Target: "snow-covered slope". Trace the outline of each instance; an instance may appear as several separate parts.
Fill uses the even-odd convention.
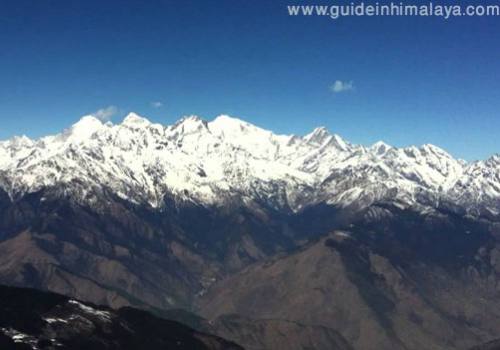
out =
[[[193,116],[185,118],[170,126],[155,124],[134,113],[130,113],[121,124],[104,123],[91,116],[85,116],[70,128],[59,134],[34,140],[24,137],[18,137],[0,143],[0,185],[13,199],[44,188],[52,188],[79,201],[88,202],[99,200],[101,194],[109,192],[136,203],[162,207],[165,195],[206,205],[224,205],[231,198],[245,202],[258,201],[276,208],[297,211],[319,202],[362,208],[378,201],[390,201],[398,205],[431,208],[447,201],[468,211],[483,210],[496,214],[500,209],[500,158],[496,156],[486,161],[468,164],[452,157],[440,148],[430,145],[419,147],[395,148],[380,142],[368,147],[353,145],[323,128],[318,128],[306,136],[278,135],[235,118],[220,116],[209,122]]]

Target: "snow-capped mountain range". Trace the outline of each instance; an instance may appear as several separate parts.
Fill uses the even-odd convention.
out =
[[[134,113],[130,113],[120,124],[104,123],[92,116],[86,116],[62,133],[33,140],[23,136],[0,142],[0,185],[12,199],[43,189],[53,189],[78,201],[90,203],[101,198],[103,193],[110,193],[135,203],[161,208],[166,195],[208,206],[221,206],[229,200],[238,200],[244,203],[263,202],[277,209],[297,212],[311,205],[324,202],[345,207],[362,208],[379,201],[390,202],[399,206],[428,210],[445,204],[471,214],[485,213],[496,216],[500,211],[500,156],[494,156],[488,160],[469,163],[455,159],[442,149],[432,145],[419,147],[397,148],[379,142],[370,147],[352,144],[320,127],[305,136],[278,135],[238,119],[223,115],[209,122],[193,116],[184,118],[173,125],[167,126],[153,123]]]

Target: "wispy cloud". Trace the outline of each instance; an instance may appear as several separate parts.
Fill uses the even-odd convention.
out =
[[[157,102],[151,102],[151,107],[156,108],[157,108],[157,109],[162,107],[163,105],[163,103],[159,101],[155,101]]]
[[[93,116],[103,122],[107,122],[110,121],[113,116],[117,113],[118,113],[118,108],[115,106],[109,106],[98,110],[91,114]]]
[[[351,91],[355,90],[353,81],[345,81],[337,80],[330,86],[330,90],[334,93],[339,93],[344,92]]]

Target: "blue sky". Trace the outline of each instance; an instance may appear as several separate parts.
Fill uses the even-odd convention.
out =
[[[233,0],[223,1],[188,0],[168,1],[45,1],[7,0],[0,3],[0,140],[20,134],[36,137],[61,130],[75,122],[80,116],[108,106],[116,106],[119,112],[112,118],[116,123],[131,110],[168,125],[184,115],[197,114],[209,120],[219,114],[230,114],[280,133],[304,134],[320,124],[354,143],[370,144],[381,139],[396,146],[432,143],[444,148],[454,155],[469,160],[485,158],[500,151],[500,42],[500,17],[444,19],[436,18],[343,18],[335,21],[325,17],[289,17],[285,6],[302,2]],[[337,80],[352,87],[337,94],[330,88]],[[161,102],[162,107],[152,106],[152,102]],[[323,5],[331,1],[316,1]]]

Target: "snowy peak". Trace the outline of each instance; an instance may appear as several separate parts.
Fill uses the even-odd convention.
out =
[[[344,140],[338,135],[332,134],[324,127],[316,128],[310,133],[303,137],[306,143],[316,147],[322,147],[331,146],[335,148],[340,151],[348,151],[352,150],[351,145]]]
[[[379,141],[375,143],[370,147],[369,146],[369,150],[377,155],[381,155],[385,154],[388,150],[392,149],[392,146],[389,145],[382,141]]]
[[[138,127],[147,126],[151,124],[151,122],[147,119],[133,112],[131,112],[126,116],[121,124],[121,125],[131,127]]]
[[[450,159],[454,158],[448,153],[442,149],[434,145],[430,144],[424,144],[420,149],[423,155],[425,156],[430,155],[438,157],[442,157]]]
[[[255,126],[242,120],[225,115],[220,115],[208,124],[210,131],[216,135],[226,136],[247,135],[252,134],[257,135],[270,134],[270,132]]]
[[[344,140],[339,136],[335,134],[336,135],[332,135],[332,137],[330,141],[328,141],[340,150],[345,151],[350,151],[352,150],[352,146],[347,142]]]
[[[275,158],[281,143],[284,138],[274,134],[270,131],[261,128],[236,118],[233,118],[226,115],[220,115],[212,121],[207,124],[210,131],[216,138],[229,147],[227,152],[233,152],[233,150],[239,150],[244,152],[246,158],[266,159],[271,162]]]
[[[211,123],[216,124],[227,125],[227,126],[243,128],[252,125],[242,120],[228,115],[222,114],[223,115],[218,115]]]
[[[485,161],[483,162],[488,166],[493,166],[497,167],[500,166],[500,154],[496,154],[492,156]]]
[[[9,142],[11,147],[23,147],[32,146],[34,143],[34,141],[24,135],[20,136],[16,136],[11,139],[12,140],[6,141]]]
[[[310,133],[305,136],[304,135],[304,140],[308,143],[315,145],[323,145],[328,138],[329,140],[332,136],[329,132],[325,127],[320,127],[316,128]]]
[[[183,118],[173,125],[172,129],[182,134],[190,134],[208,131],[208,123],[204,120],[196,116],[188,116]]]
[[[90,138],[92,135],[100,130],[104,127],[103,123],[98,119],[91,115],[88,115],[83,117],[76,123],[72,126],[67,135],[70,140],[75,141],[83,141]]]

